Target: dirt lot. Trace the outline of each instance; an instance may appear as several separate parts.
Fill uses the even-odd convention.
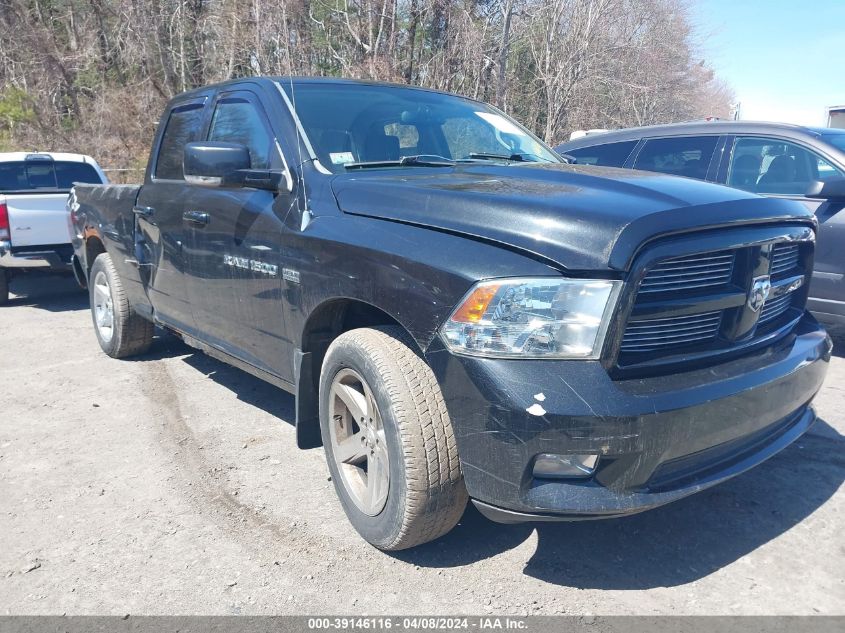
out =
[[[292,614],[512,613],[517,614],[845,614],[845,493],[841,487],[845,476],[845,357],[837,355],[816,406],[822,419],[810,435],[754,471],[693,498],[632,518],[586,523],[509,527],[489,523],[471,508],[451,535],[424,547],[394,555],[383,554],[361,541],[347,524],[327,477],[322,450],[298,451],[294,447],[293,398],[241,372],[192,351],[171,336],[158,337],[150,354],[135,361],[112,361],[98,350],[87,309],[87,297],[68,280],[41,278],[16,285],[21,295],[0,310],[2,322],[2,381],[4,395],[0,431],[0,613],[23,614]]]

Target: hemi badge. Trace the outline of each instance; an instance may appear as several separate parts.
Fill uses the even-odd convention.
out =
[[[284,279],[290,282],[298,284],[300,283],[300,275],[299,271],[287,268],[283,268],[282,272]]]

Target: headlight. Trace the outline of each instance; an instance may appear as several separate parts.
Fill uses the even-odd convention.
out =
[[[441,330],[442,336],[450,350],[457,353],[490,357],[523,358],[567,358],[594,359],[599,357],[610,317],[621,285],[620,281],[548,278],[506,279],[477,283],[454,311]]]

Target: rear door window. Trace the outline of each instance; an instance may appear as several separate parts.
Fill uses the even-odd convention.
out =
[[[98,173],[90,164],[64,161],[40,160],[30,160],[0,163],[0,191],[22,191],[44,189],[70,190],[74,183],[87,183],[100,184],[102,181]]]
[[[635,161],[634,168],[693,178],[702,180],[706,179],[709,166],[719,137],[714,135],[711,136],[700,136],[678,137],[651,139],[646,142]]]
[[[843,177],[843,172],[813,151],[795,144],[775,138],[751,137],[736,138],[728,172],[727,185],[760,194],[781,195],[803,195],[812,181]]]
[[[638,140],[625,141],[605,144],[571,150],[562,150],[564,153],[575,157],[578,164],[605,166],[622,167],[626,160],[637,144]]]
[[[189,104],[175,107],[170,113],[160,145],[154,174],[156,179],[184,180],[183,165],[184,148],[187,143],[196,139],[202,119],[203,104]]]

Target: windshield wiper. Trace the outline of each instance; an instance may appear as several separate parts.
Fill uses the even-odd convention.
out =
[[[347,169],[359,169],[401,166],[445,167],[456,165],[456,161],[441,156],[433,155],[413,155],[396,160],[367,161],[348,163],[343,166]]]
[[[504,154],[477,152],[473,152],[468,155],[468,159],[491,160],[500,160],[512,162],[553,162],[532,153],[522,153]]]

